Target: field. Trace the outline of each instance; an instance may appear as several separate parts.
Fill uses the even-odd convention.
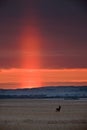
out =
[[[87,100],[66,100],[48,99],[0,99],[0,130],[87,130]],[[62,105],[61,110],[60,112],[56,112],[56,108],[60,105]]]

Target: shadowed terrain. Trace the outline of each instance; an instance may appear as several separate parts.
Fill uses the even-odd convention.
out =
[[[29,130],[27,129],[36,130],[57,130],[87,130],[87,101],[83,100],[67,100],[49,99],[0,99],[0,130]],[[56,112],[55,110],[59,105],[60,103],[62,107],[60,112]]]

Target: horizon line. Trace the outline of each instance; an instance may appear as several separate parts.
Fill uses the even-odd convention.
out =
[[[87,87],[87,85],[80,85],[82,86],[78,85],[57,85],[59,86],[56,85],[52,86],[48,85],[48,86],[34,87],[28,88],[29,87],[23,88],[0,88],[0,90],[22,90],[31,89],[35,89],[46,88],[50,88],[63,87]]]

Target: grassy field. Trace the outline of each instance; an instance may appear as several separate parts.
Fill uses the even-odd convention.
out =
[[[0,130],[87,130],[87,101],[75,100],[65,100],[49,99],[45,100],[41,99],[34,100],[36,99],[0,99]],[[60,104],[62,107],[60,112],[56,112],[56,109]]]

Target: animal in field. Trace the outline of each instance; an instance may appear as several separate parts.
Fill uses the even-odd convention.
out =
[[[56,112],[60,112],[61,108],[60,104],[58,108],[56,108]]]

